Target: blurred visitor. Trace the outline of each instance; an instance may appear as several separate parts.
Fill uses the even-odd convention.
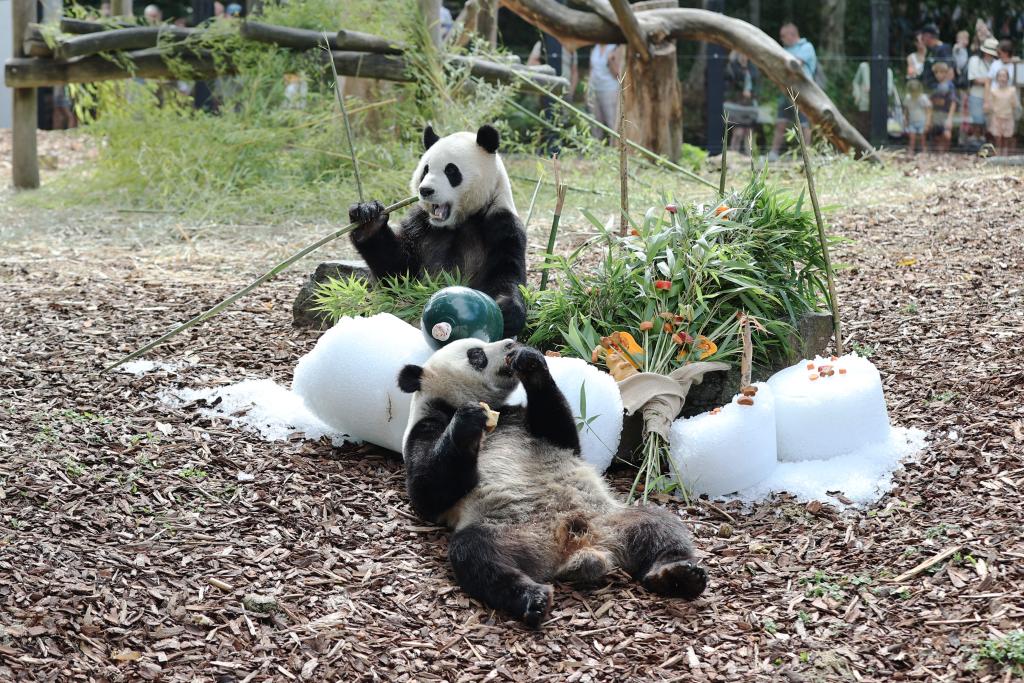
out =
[[[1021,104],[1017,90],[1011,83],[1009,70],[1003,69],[998,71],[995,81],[989,92],[989,101],[988,110],[992,116],[989,122],[989,132],[993,136],[998,156],[1008,156],[1014,147],[1014,130],[1016,122],[1021,117]]]
[[[920,32],[914,33],[915,47],[915,51],[911,53],[907,56],[907,79],[921,79],[922,77],[927,50],[923,36]]]
[[[100,4],[100,17],[109,17],[112,15],[111,4],[109,1],[105,1]]]
[[[808,79],[814,80],[818,65],[817,55],[814,46],[806,39],[801,37],[797,26],[791,22],[783,25],[780,29],[780,41],[786,50],[799,61],[804,72]],[[778,160],[786,129],[795,123],[797,114],[799,117],[803,128],[805,141],[808,145],[811,140],[811,133],[809,121],[801,112],[799,115],[787,94],[779,96],[776,122],[771,149],[768,156],[769,161]]]
[[[442,37],[442,39],[445,39],[451,31],[454,24],[454,19],[451,11],[442,4],[440,7],[440,22]]]
[[[924,92],[920,79],[909,79],[907,83],[907,91],[905,99],[906,117],[906,129],[908,137],[908,154],[912,156],[916,151],[925,152],[925,133],[928,122],[931,106],[931,101]]]
[[[734,50],[729,55],[724,71],[725,93],[724,111],[732,128],[730,143],[730,150],[752,152],[752,137],[757,122],[759,113],[757,95],[760,83],[760,72],[744,53]]]
[[[225,11],[225,5],[218,0],[214,1],[214,18],[219,19],[224,17]]]
[[[243,9],[241,4],[237,3],[231,3],[226,6],[225,12],[226,16],[230,18],[237,18],[241,17]]]
[[[870,136],[871,130],[871,68],[868,62],[864,61],[859,64],[852,83],[852,92],[855,105],[857,109],[856,123],[859,130],[866,136]],[[895,84],[894,75],[891,68],[887,68],[887,94],[889,105],[889,112],[887,112],[887,130],[890,135],[899,136],[903,134],[905,125],[905,120],[901,98]]]
[[[994,86],[998,73],[1005,70],[1008,74],[1009,82],[1016,85],[1016,66],[1013,60],[1013,42],[1008,39],[1003,39],[998,42],[997,55],[998,59],[990,65],[989,77]]]
[[[986,130],[985,98],[986,90],[989,84],[989,72],[991,65],[995,62],[998,52],[998,41],[990,37],[983,41],[978,53],[971,56],[968,63],[968,76],[969,84],[967,108],[967,115],[965,121],[968,148],[976,151],[983,143]]]
[[[143,17],[146,24],[152,26],[161,25],[163,18],[162,10],[154,4],[148,4],[143,11]]]
[[[987,39],[993,38],[989,25],[980,16],[976,21],[974,29],[974,38],[971,45],[973,52],[977,53]]]
[[[74,112],[67,85],[54,87],[53,109],[51,122],[53,130],[60,130],[73,128],[77,127],[78,123]]]
[[[952,70],[954,66],[952,47],[940,40],[938,28],[933,24],[927,24],[921,30],[922,40],[927,48],[927,52],[921,77],[926,90],[930,91],[934,90],[938,82],[933,68],[935,64],[944,63]],[[949,79],[953,78],[952,72]]]
[[[937,83],[929,95],[931,106],[929,111],[927,131],[932,151],[945,152],[949,150],[957,107],[956,89],[953,84],[953,70],[947,63],[940,61],[932,65],[932,73]]]
[[[568,81],[570,85],[567,94],[569,100],[574,100],[579,79],[578,64],[578,58],[576,50],[567,48],[564,44],[559,43],[561,47],[561,70],[560,75]],[[544,47],[544,41],[538,40],[533,46],[526,62],[527,66],[537,66],[550,63]]]
[[[613,44],[597,44],[590,51],[590,71],[587,90],[588,105],[594,118],[606,126],[614,130],[617,126],[619,92],[623,61],[621,45]],[[599,141],[607,137],[605,131],[595,126],[594,135]]]

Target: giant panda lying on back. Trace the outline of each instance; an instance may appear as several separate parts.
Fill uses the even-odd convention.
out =
[[[462,132],[439,138],[430,125],[423,132],[424,152],[411,179],[411,189],[421,200],[403,221],[397,235],[389,226],[383,205],[377,201],[352,205],[349,220],[362,224],[352,232],[352,241],[376,279],[408,273],[415,276],[458,270],[465,284],[493,297],[504,315],[504,337],[515,337],[525,324],[526,310],[520,287],[526,280],[526,238],[524,229],[517,216],[506,170],[498,153],[499,133],[487,124],[474,133]]]
[[[454,529],[448,553],[458,582],[471,596],[537,627],[544,620],[552,600],[551,580],[591,583],[620,566],[652,592],[694,600],[706,587],[706,573],[697,565],[684,523],[677,515],[657,506],[629,507],[618,501],[598,474],[579,457],[580,446],[576,426],[567,401],[555,383],[541,352],[510,340],[488,343],[466,338],[442,347],[422,366],[406,365],[399,374],[399,388],[414,395],[403,450],[407,473],[407,485],[413,507],[423,518],[448,524]],[[525,407],[503,405],[521,381],[528,399]],[[481,401],[501,412],[494,432],[484,433],[487,417]]]

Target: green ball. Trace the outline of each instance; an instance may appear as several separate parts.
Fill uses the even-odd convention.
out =
[[[476,338],[486,342],[498,341],[503,338],[504,322],[500,308],[490,296],[480,291],[462,286],[455,286],[442,289],[433,294],[424,307],[420,325],[425,338],[436,350],[457,339]]]

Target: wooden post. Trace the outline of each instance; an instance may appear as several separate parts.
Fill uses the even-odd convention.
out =
[[[419,5],[428,31],[432,42],[435,47],[440,48],[442,40],[442,29],[440,21],[440,16],[441,0],[419,0]]]
[[[494,48],[497,44],[497,17],[499,6],[499,0],[479,0],[479,7],[477,15],[476,31],[482,37]]]
[[[134,16],[133,0],[111,0],[111,14],[116,17],[121,16],[126,17],[130,17]]]
[[[12,138],[12,167],[13,185],[17,190],[38,188],[40,183],[37,149],[37,90],[33,88],[15,88],[13,95]],[[36,20],[37,0],[12,0],[13,57],[17,58],[25,56],[23,47],[24,39],[29,23]]]
[[[627,46],[625,64],[629,86],[625,94],[626,117],[630,123],[630,139],[639,144],[674,161],[678,161],[682,144],[682,91],[678,75],[677,52],[675,39],[649,43],[650,60],[645,61],[639,53]],[[630,6],[634,12],[678,7],[678,0],[648,0],[634,3]]]

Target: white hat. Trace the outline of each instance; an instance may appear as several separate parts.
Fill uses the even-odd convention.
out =
[[[980,49],[981,52],[992,56],[998,56],[998,49],[999,43],[997,39],[993,38],[987,38],[983,43]]]

